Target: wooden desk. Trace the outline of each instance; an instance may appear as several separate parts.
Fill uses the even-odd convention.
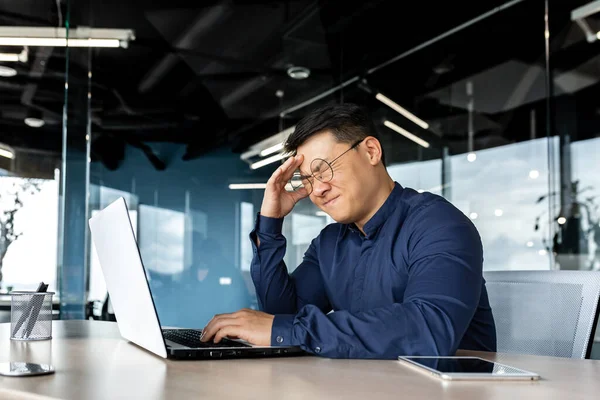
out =
[[[0,361],[25,361],[54,364],[57,372],[53,375],[34,377],[0,377],[0,398],[25,399],[61,398],[66,399],[247,399],[348,399],[371,400],[377,398],[404,399],[409,398],[430,399],[490,399],[513,400],[518,398],[531,399],[596,399],[600,390],[600,361],[482,353],[468,353],[540,373],[543,379],[536,382],[444,382],[404,366],[397,361],[365,360],[333,360],[309,356],[296,358],[208,361],[165,361],[121,339],[115,323],[95,321],[54,321],[52,340],[41,342],[16,342],[9,339],[9,324],[0,324]]]

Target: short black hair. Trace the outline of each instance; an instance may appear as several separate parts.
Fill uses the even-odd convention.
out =
[[[344,103],[340,104],[330,104],[314,110],[300,120],[296,125],[294,132],[289,135],[284,145],[284,152],[288,154],[295,154],[298,147],[311,137],[324,131],[329,131],[335,138],[337,142],[352,144],[369,136],[378,137],[373,121],[369,113],[365,108],[353,103]],[[382,148],[382,162],[385,166],[385,160]]]

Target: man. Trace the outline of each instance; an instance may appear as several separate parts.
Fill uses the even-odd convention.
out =
[[[366,358],[395,359],[399,355],[453,355],[457,349],[496,351],[495,326],[482,274],[482,244],[477,230],[467,217],[442,197],[405,188],[390,178],[383,163],[383,151],[369,116],[355,104],[326,106],[313,112],[300,121],[286,142],[285,151],[295,155],[287,159],[268,180],[255,228],[250,235],[254,249],[251,272],[262,311],[246,310],[215,316],[205,328],[202,340],[219,342],[225,336],[241,338],[258,345],[296,345],[311,353],[333,358]],[[337,222],[324,228],[305,253],[303,261],[290,276],[283,261],[287,242],[281,232],[283,219],[299,200],[306,197]],[[285,188],[292,178],[297,190],[289,191]]]

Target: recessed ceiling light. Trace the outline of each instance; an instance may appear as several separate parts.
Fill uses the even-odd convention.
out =
[[[45,122],[43,119],[31,117],[29,117],[24,119],[25,124],[31,127],[38,128],[43,126],[44,124],[45,126]]]
[[[308,78],[310,75],[310,70],[307,68],[299,66],[292,66],[287,69],[287,73],[291,78],[299,80]]]
[[[12,77],[16,75],[17,75],[17,73],[16,69],[9,67],[0,65],[0,76],[3,77]]]

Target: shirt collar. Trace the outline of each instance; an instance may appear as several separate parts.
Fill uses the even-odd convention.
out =
[[[382,206],[377,211],[369,221],[364,225],[363,230],[368,238],[373,237],[378,231],[384,223],[391,215],[397,207],[399,197],[400,197],[404,189],[398,182],[394,182],[395,184],[392,191]],[[344,225],[344,230],[349,229],[353,232],[361,233],[354,223]]]

